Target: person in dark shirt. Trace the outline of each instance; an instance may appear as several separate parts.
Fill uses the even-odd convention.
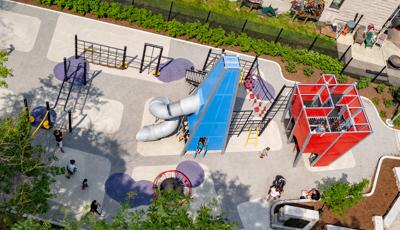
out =
[[[63,144],[64,133],[61,130],[57,129],[55,129],[53,134],[54,134],[57,144],[57,145],[62,153],[64,153]]]
[[[95,200],[93,200],[90,206],[90,212],[100,215],[102,214],[98,211],[98,209],[101,205]]]

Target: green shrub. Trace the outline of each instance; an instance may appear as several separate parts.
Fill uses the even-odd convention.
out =
[[[380,103],[380,99],[376,97],[372,98],[372,101],[375,106],[378,106]]]
[[[383,105],[384,104],[386,108],[389,108],[393,106],[393,101],[390,99],[386,99],[386,97],[383,101]]]
[[[223,28],[211,28],[208,24],[204,24],[197,22],[184,23],[173,20],[169,22],[165,21],[163,17],[146,9],[123,5],[113,2],[113,3],[97,0],[38,0],[42,4],[55,4],[61,9],[72,9],[73,11],[83,15],[89,12],[99,18],[104,18],[108,17],[117,20],[126,20],[131,23],[136,23],[142,27],[166,32],[173,37],[185,36],[190,39],[195,38],[200,42],[217,46],[225,45],[232,46],[238,46],[242,52],[255,52],[259,55],[281,56],[284,61],[290,63],[290,70],[296,72],[298,68],[294,68],[293,63],[300,63],[310,67],[305,71],[305,75],[312,73],[311,69],[319,69],[329,73],[338,74],[343,67],[343,63],[335,58],[313,51],[309,51],[306,49],[296,49],[289,46],[250,37],[244,33],[237,35],[234,33],[227,33]],[[322,37],[320,41],[325,41]]]
[[[297,63],[292,61],[290,61],[285,65],[285,69],[290,73],[296,73],[297,71]]]
[[[379,112],[380,117],[384,119],[387,118],[387,115],[385,111],[382,110],[380,111]]]
[[[381,83],[382,84],[379,84],[376,86],[376,90],[378,94],[380,94],[384,92],[385,86],[385,85]]]
[[[308,77],[312,75],[314,72],[314,68],[311,66],[307,66],[305,67],[304,67],[303,71],[304,75]]]
[[[370,85],[371,81],[371,79],[367,77],[361,77],[360,81],[358,81],[356,85],[357,89],[362,89],[366,88]]]
[[[347,83],[349,79],[349,77],[345,75],[339,75],[338,74],[337,79],[338,82],[344,84],[342,83]]]

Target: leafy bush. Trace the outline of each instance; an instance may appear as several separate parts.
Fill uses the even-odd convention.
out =
[[[305,68],[304,66],[303,73],[304,75],[308,77],[312,75],[314,72],[314,68],[311,66],[306,66]]]
[[[349,79],[349,77],[345,75],[339,75],[338,74],[337,79],[338,82],[344,84],[342,83],[347,83]]]
[[[297,63],[292,61],[290,61],[286,64],[285,69],[290,73],[296,73],[297,71]]]
[[[237,34],[233,33],[227,33],[223,28],[211,28],[208,24],[204,24],[197,22],[190,22],[184,23],[173,20],[168,22],[159,14],[154,13],[146,9],[129,6],[125,6],[118,3],[110,3],[98,0],[39,0],[40,4],[52,5],[56,5],[61,9],[69,9],[82,15],[89,13],[93,14],[98,18],[104,18],[108,17],[117,20],[126,20],[130,23],[135,23],[144,28],[154,29],[156,31],[162,31],[173,37],[177,37],[184,36],[190,39],[196,38],[199,42],[216,46],[226,45],[229,46],[238,46],[242,52],[255,52],[259,55],[281,56],[283,60],[289,63],[290,71],[298,71],[294,68],[293,63],[301,63],[309,67],[305,74],[310,74],[312,69],[319,69],[323,71],[335,74],[339,73],[343,67],[343,63],[338,60],[327,55],[305,49],[295,49],[289,46],[250,37],[244,33]]]
[[[372,98],[372,101],[375,106],[378,106],[380,103],[380,99],[376,97]]]
[[[382,110],[380,111],[379,112],[380,117],[384,119],[387,118],[387,115],[385,111]]]
[[[383,101],[383,105],[384,104],[386,108],[389,108],[393,106],[393,101],[390,99],[385,98]]]
[[[385,86],[385,85],[381,83],[382,84],[379,84],[376,86],[376,90],[378,94],[380,94],[384,92]]]
[[[357,89],[362,89],[366,88],[370,85],[371,81],[371,79],[367,77],[361,77],[360,81],[358,81],[356,85]]]
[[[364,198],[362,194],[363,190],[368,186],[369,182],[366,178],[361,181],[362,182],[351,184],[348,182],[337,181],[323,188],[323,193],[321,199],[324,203],[332,209],[333,213],[337,214],[343,217],[346,215],[346,211],[350,208],[359,203]]]

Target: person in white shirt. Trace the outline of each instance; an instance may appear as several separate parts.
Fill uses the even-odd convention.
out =
[[[278,197],[279,199],[282,191],[281,189],[274,186],[272,186],[269,191],[268,198],[267,196],[267,201],[268,201],[272,198],[274,200],[276,200]]]
[[[69,163],[66,167],[67,175],[65,176],[69,179],[77,170],[77,168],[75,164],[75,160],[71,159]]]

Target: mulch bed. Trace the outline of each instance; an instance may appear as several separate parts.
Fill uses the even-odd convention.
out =
[[[373,228],[372,216],[384,216],[388,211],[397,196],[398,196],[399,192],[392,169],[395,167],[400,167],[400,160],[386,159],[383,162],[374,194],[371,196],[366,198],[357,205],[349,209],[348,209],[346,217],[342,218],[333,214],[329,208],[325,206],[321,215],[320,220],[313,229],[318,230],[324,229],[324,225],[330,224],[358,229],[372,230]],[[307,205],[312,206],[316,211],[322,207],[322,202],[316,203],[307,203]]]

